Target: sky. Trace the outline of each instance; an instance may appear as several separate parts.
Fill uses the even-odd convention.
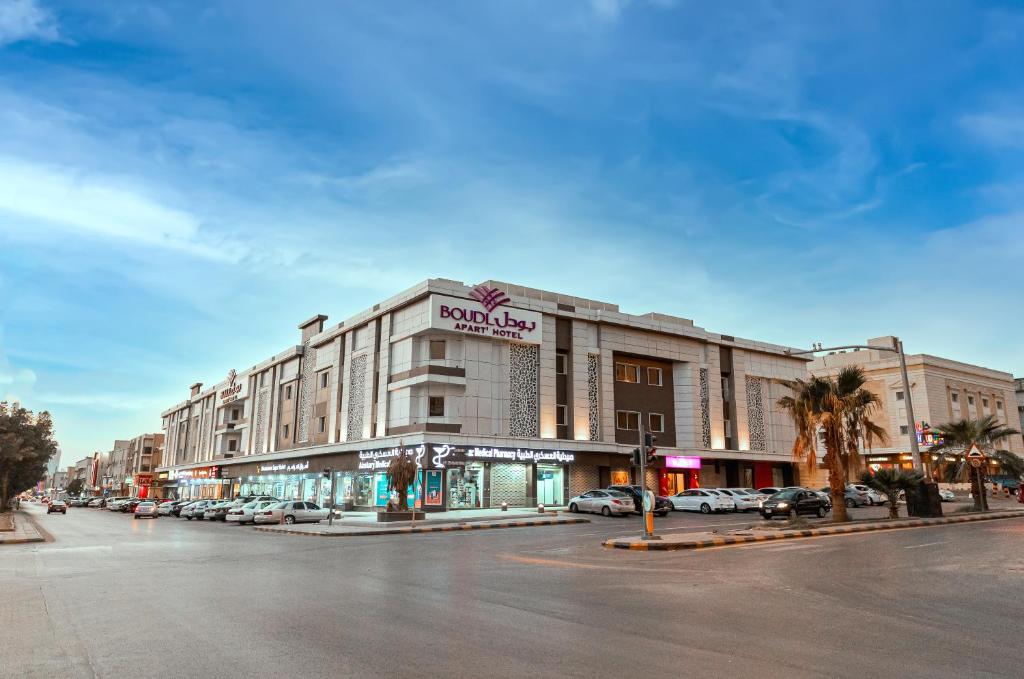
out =
[[[0,0],[0,397],[53,413],[65,466],[113,441],[160,429],[160,411],[186,398],[191,382],[211,383],[299,342],[298,322],[320,312],[333,324],[427,278],[496,279],[617,303],[625,312],[681,315],[712,331],[798,347],[858,343],[875,336],[899,335],[910,353],[930,353],[1024,375],[1020,267],[1024,251],[1024,11],[1018,3],[932,2],[688,2],[684,0],[471,0],[367,2]]]

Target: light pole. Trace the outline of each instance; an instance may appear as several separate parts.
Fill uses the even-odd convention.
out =
[[[892,337],[892,347],[864,345],[849,345],[823,348],[819,345],[808,351],[795,352],[785,351],[789,355],[795,356],[849,349],[864,349],[890,352],[897,355],[899,363],[902,382],[913,466],[915,470],[921,471],[924,475],[926,484],[931,481],[930,475],[923,464],[916,433],[916,428],[912,397],[902,342],[899,338]]]

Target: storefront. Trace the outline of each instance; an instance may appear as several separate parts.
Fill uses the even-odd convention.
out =
[[[230,480],[222,477],[222,466],[209,466],[182,470],[172,471],[169,476],[170,483],[167,485],[177,490],[176,496],[181,499],[221,499],[230,497]]]
[[[700,477],[701,458],[694,456],[666,456],[660,460],[663,467],[658,469],[659,493],[666,496],[674,495],[681,491],[700,486]]]

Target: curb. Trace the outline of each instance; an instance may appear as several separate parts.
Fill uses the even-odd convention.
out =
[[[30,526],[30,530],[35,533],[35,537],[5,538],[0,538],[0,546],[43,542],[52,541],[52,537],[38,526],[34,519],[26,512],[19,511],[17,519],[26,518]]]
[[[1024,510],[1009,510],[1004,512],[945,517],[934,519],[910,519],[866,524],[838,525],[812,529],[781,531],[761,535],[718,537],[698,540],[674,542],[637,542],[632,539],[610,539],[603,542],[603,547],[636,551],[664,551],[691,550],[714,547],[820,536],[847,534],[907,528],[923,527],[980,521],[1024,517]]]
[[[511,528],[590,523],[589,519],[578,518],[531,520],[505,522],[492,522],[462,523],[439,526],[405,527],[371,530],[348,533],[302,531],[264,527],[255,527],[256,531],[269,533],[317,537],[352,537],[441,532],[466,531]]]

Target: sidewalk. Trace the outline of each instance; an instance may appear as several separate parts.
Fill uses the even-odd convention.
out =
[[[25,511],[17,511],[13,512],[14,524],[14,530],[0,532],[0,545],[21,544],[37,542],[45,542],[46,538],[41,534]]]
[[[660,540],[646,541],[636,536],[609,539],[603,542],[604,547],[640,551],[664,551],[689,550],[769,541],[909,528],[1011,518],[1024,518],[1024,510],[999,510],[981,513],[966,513],[931,519],[905,519],[837,524],[829,524],[807,529],[790,529],[755,528],[730,531],[724,534],[701,532],[665,535]]]
[[[261,532],[295,535],[333,537],[346,537],[495,529],[588,523],[590,519],[561,516],[549,510],[542,514],[524,509],[503,512],[499,509],[482,509],[428,513],[425,520],[382,523],[378,523],[374,512],[346,512],[341,519],[336,519],[331,526],[324,522],[313,524],[273,525],[258,525],[255,529]]]

